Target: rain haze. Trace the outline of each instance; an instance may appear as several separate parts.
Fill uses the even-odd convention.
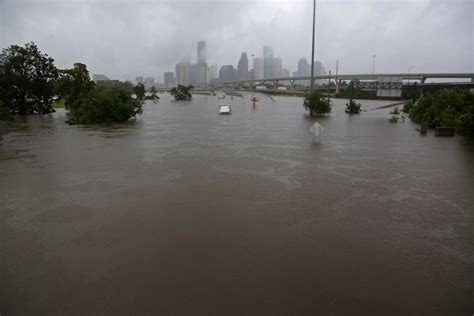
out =
[[[54,57],[59,67],[66,68],[79,61],[87,64],[92,73],[103,73],[114,79],[132,79],[139,75],[152,76],[161,82],[163,71],[174,71],[174,65],[187,55],[195,62],[197,41],[207,41],[207,60],[209,64],[236,64],[242,52],[262,58],[262,45],[272,45],[275,57],[282,58],[284,68],[294,71],[300,58],[311,58],[312,1],[245,1],[109,1],[0,0],[0,47],[33,41],[44,51]],[[377,55],[376,72],[406,72],[413,65],[412,72],[470,72],[474,70],[473,38],[474,2],[469,0],[438,0],[382,1],[366,0],[350,1],[317,1],[315,59],[321,61],[327,70],[334,71],[337,58],[339,62],[339,73],[368,73],[372,71],[372,56]]]
[[[0,279],[0,316],[111,315],[210,315],[239,316],[338,315],[385,316],[418,315],[441,316],[474,315],[474,0],[236,0],[232,1],[72,0],[0,0]]]

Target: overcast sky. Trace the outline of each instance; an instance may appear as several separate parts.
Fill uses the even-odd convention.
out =
[[[174,71],[174,65],[187,55],[196,62],[197,40],[207,41],[207,59],[209,64],[236,64],[243,50],[250,56],[263,56],[263,44],[274,47],[274,57],[283,58],[283,67],[293,71],[297,68],[298,58],[305,57],[310,60],[311,50],[312,0],[289,0],[285,1],[257,0],[210,1],[200,0],[175,1],[101,0],[0,0],[0,47],[34,41],[40,49],[55,58],[57,67],[68,68],[75,62],[85,62],[92,73],[103,73],[114,79],[132,79],[140,75],[153,77],[161,82],[165,71]],[[474,72],[474,0],[317,0],[315,59],[322,61],[327,70],[335,71],[335,62],[339,58],[339,73],[368,73],[372,71],[372,55],[376,55],[376,72],[406,72],[413,65],[412,72]]]

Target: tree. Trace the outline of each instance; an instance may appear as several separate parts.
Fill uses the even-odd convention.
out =
[[[347,104],[346,102],[346,108],[345,112],[351,114],[359,114],[360,112],[361,104],[356,102],[351,98]]]
[[[173,97],[174,95],[175,100],[191,100],[192,98],[191,90],[194,88],[192,85],[184,86],[182,85],[178,85],[178,86],[171,89],[170,92]]]
[[[303,107],[310,112],[310,116],[316,115],[318,116],[326,114],[331,112],[331,110],[330,101],[324,98],[322,94],[319,91],[315,90],[305,96]]]
[[[142,83],[138,83],[133,89],[133,90],[135,94],[137,99],[141,101],[144,99],[145,95],[145,88],[143,84]]]
[[[59,74],[57,69],[54,64],[54,59],[45,54],[41,53],[36,45],[32,41],[23,47],[17,45],[13,45],[2,50],[0,54],[0,83],[2,95],[2,100],[12,113],[23,115],[30,113],[49,113],[54,111],[51,105],[51,99],[54,92],[54,86]]]
[[[109,89],[116,88],[120,90],[126,91],[129,95],[135,94],[133,90],[134,86],[131,82],[127,81],[121,82],[123,81],[115,80],[100,80],[96,82],[96,86],[99,86],[109,88]]]
[[[437,127],[439,126],[456,128],[457,133],[471,137],[474,137],[474,93],[467,90],[458,90],[454,89],[450,90],[446,89],[433,94],[428,94],[418,99],[411,107],[409,111],[410,118],[417,123],[425,123],[432,127]]]
[[[157,96],[155,87],[153,85],[150,90],[151,94],[147,96],[145,96],[145,100],[153,100],[155,104],[156,102],[156,101],[160,99],[159,96]]]
[[[123,122],[142,113],[142,106],[140,101],[132,98],[126,91],[117,89],[115,88],[109,89],[102,87],[97,87],[86,93],[81,94],[69,105],[68,122],[70,124],[91,124],[109,122]]]
[[[81,63],[75,63],[73,69],[66,69],[61,71],[61,76],[58,81],[56,90],[59,95],[66,98],[66,107],[75,102],[79,98],[81,94],[86,94],[94,89],[95,83],[90,79],[89,72],[86,65]]]

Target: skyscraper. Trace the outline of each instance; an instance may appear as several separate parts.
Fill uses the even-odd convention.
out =
[[[258,58],[254,58],[253,63],[253,79],[264,79],[264,60],[260,57],[256,57]]]
[[[181,62],[175,65],[176,81],[177,84],[186,85],[188,82],[188,66],[189,64]]]
[[[206,63],[206,42],[204,41],[199,41],[197,45],[197,62],[198,64],[202,64]]]
[[[248,61],[247,54],[244,52],[243,52],[238,63],[237,72],[237,79],[240,80],[247,80],[248,74]]]
[[[197,65],[190,65],[193,70],[193,77],[191,81],[190,79],[191,82],[200,85],[205,85],[208,80],[207,76],[208,66],[207,68],[206,55],[206,42],[204,41],[199,41],[197,44]]]
[[[301,58],[298,62],[298,76],[309,76],[310,74],[310,66],[306,58]]]
[[[304,76],[309,76],[311,67],[308,63],[307,59],[305,58],[301,58],[298,62],[298,67],[297,76],[301,77]],[[297,84],[308,85],[309,85],[310,81],[308,80],[300,80],[302,81],[297,81]]]
[[[282,77],[282,59],[280,58],[273,58],[272,67],[272,72],[273,78],[277,78]]]
[[[165,88],[170,88],[174,86],[175,84],[175,80],[174,73],[172,72],[165,72],[164,75],[164,84]]]
[[[209,66],[209,77],[208,81],[215,80],[213,79],[218,79],[218,68],[216,64]]]
[[[273,78],[273,71],[272,73],[273,67],[273,48],[269,46],[264,46],[263,49],[264,72],[264,77],[265,79],[269,79]]]
[[[224,65],[220,68],[219,73],[219,80],[222,81],[231,81],[235,80],[236,76],[236,72],[234,66],[232,65]]]

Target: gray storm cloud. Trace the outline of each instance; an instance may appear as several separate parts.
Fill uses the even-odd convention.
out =
[[[163,71],[174,71],[174,65],[186,55],[196,60],[196,47],[198,39],[207,41],[207,59],[210,64],[236,64],[243,50],[249,55],[262,56],[262,45],[273,45],[275,57],[283,58],[283,67],[292,71],[296,69],[299,57],[310,59],[311,45],[312,1],[270,1],[264,0],[246,1],[92,1],[0,0],[0,47],[34,41],[44,51],[56,59],[56,64],[62,68],[70,67],[76,61],[85,62],[93,73],[103,73],[118,79],[129,79],[138,75],[152,76],[161,81]],[[474,72],[474,1],[467,0],[363,1],[317,0],[316,59],[322,61],[326,68],[334,71],[335,61],[339,59],[340,73],[366,73],[372,70],[372,55],[376,55],[376,72],[406,72],[413,64],[417,72]]]

